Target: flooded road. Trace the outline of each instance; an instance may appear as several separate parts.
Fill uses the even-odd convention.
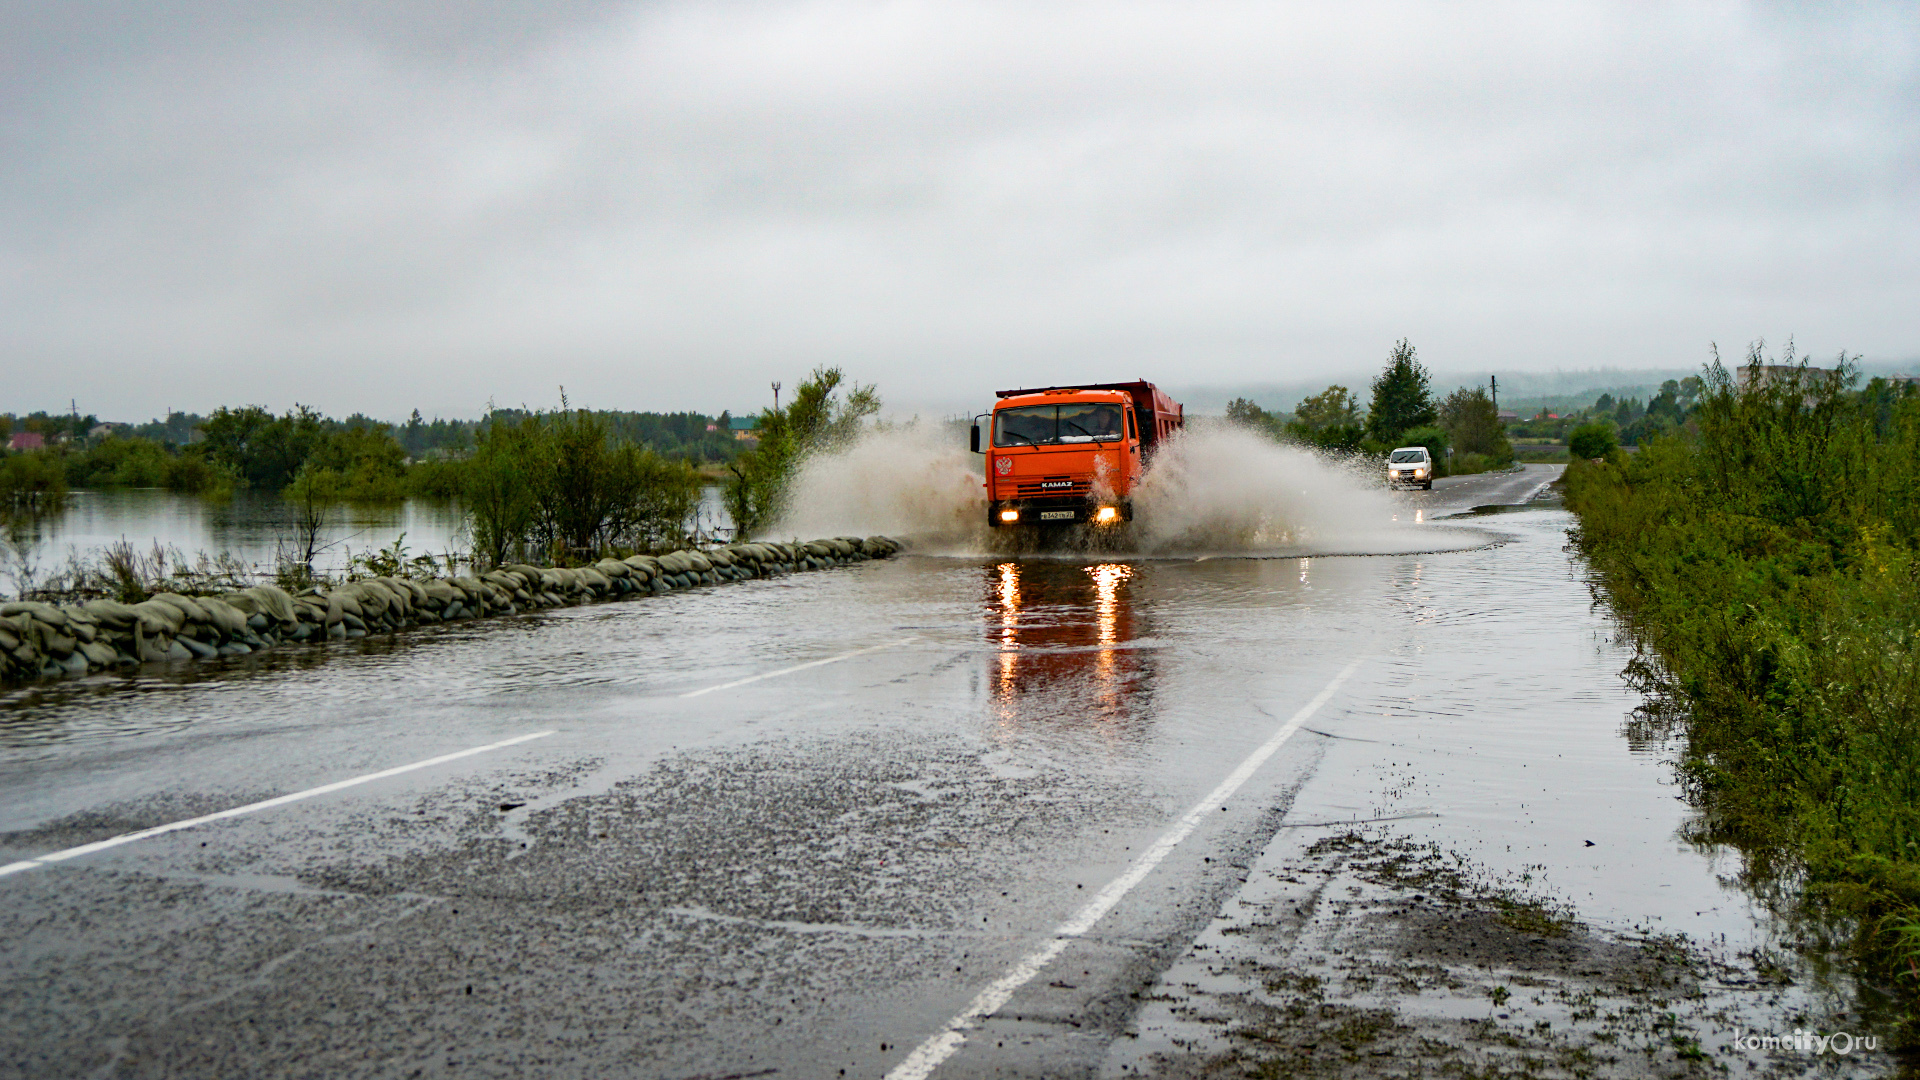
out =
[[[1686,818],[1659,738],[1624,728],[1636,700],[1617,678],[1626,658],[1564,549],[1567,514],[1550,506],[1447,520],[1449,552],[1371,556],[1098,560],[929,556],[333,645],[28,688],[0,698],[0,864],[40,858],[127,833],[299,793],[303,799],[30,867],[0,877],[0,1076],[1120,1076],[1168,1068],[1207,1025],[1174,999],[1194,988],[1237,911],[1274,907],[1275,870],[1355,823],[1385,824],[1566,903],[1589,925],[1711,938],[1729,952],[1768,944],[1726,868],[1676,837]],[[1410,520],[1529,500],[1556,472],[1536,466],[1395,496]]]

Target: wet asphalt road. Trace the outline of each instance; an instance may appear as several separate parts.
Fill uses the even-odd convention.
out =
[[[1519,758],[1456,761],[1420,781],[1461,791],[1408,809],[1395,745],[1340,742],[1382,704],[1440,694],[1439,717],[1471,711],[1444,691],[1467,667],[1516,694],[1610,685],[1619,657],[1592,647],[1595,622],[1561,549],[1563,512],[1477,516],[1443,535],[1456,554],[1297,559],[1078,560],[923,557],[299,651],[34,688],[0,698],[0,864],[538,732],[536,740],[0,877],[0,1076],[883,1076],[1038,949],[1062,943],[932,1075],[1090,1075],[1122,1067],[1144,997],[1234,893],[1300,801],[1319,817],[1440,816],[1488,843],[1528,820]],[[1082,934],[1056,932],[1321,694],[1324,703]],[[1533,466],[1521,473],[1451,479],[1398,498],[1417,519],[1528,498],[1558,471]],[[1634,860],[1674,859],[1668,804],[1614,830]],[[1635,918],[1666,903],[1649,882],[1624,882],[1588,898],[1603,915]],[[1632,767],[1586,801],[1535,812],[1591,817],[1596,799],[1637,806]],[[1625,699],[1614,688],[1581,698],[1615,741]],[[1571,647],[1544,648],[1540,628],[1567,618]]]

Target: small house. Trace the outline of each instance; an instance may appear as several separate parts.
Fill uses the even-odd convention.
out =
[[[47,445],[44,437],[41,433],[23,431],[12,434],[9,440],[8,449],[14,451],[41,450]]]

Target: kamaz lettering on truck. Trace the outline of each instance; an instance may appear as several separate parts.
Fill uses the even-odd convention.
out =
[[[1149,382],[1137,382],[999,391],[993,412],[975,420],[972,431],[972,450],[984,454],[988,523],[994,527],[1057,524],[1114,525],[1133,518],[1133,495],[1153,453],[1184,424],[1182,407]]]

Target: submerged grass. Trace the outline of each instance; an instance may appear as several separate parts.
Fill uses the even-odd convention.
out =
[[[1717,360],[1708,370],[1709,394],[1690,430],[1653,440],[1632,456],[1570,463],[1566,481],[1568,506],[1579,516],[1574,542],[1596,571],[1596,586],[1633,633],[1641,651],[1627,673],[1640,689],[1674,704],[1685,735],[1683,774],[1704,814],[1700,839],[1739,846],[1755,884],[1785,888],[1795,914],[1845,928],[1867,981],[1892,989],[1904,1014],[1902,1043],[1920,1043],[1914,1005],[1920,993],[1920,557],[1920,395],[1877,380],[1860,391],[1851,361],[1827,373],[1792,361],[1768,368],[1757,346],[1742,372],[1766,370],[1768,376],[1735,383]]]

